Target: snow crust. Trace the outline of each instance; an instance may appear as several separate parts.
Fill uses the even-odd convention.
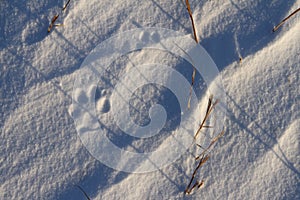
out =
[[[111,99],[114,87],[122,75],[141,63],[159,63],[172,66],[190,81],[193,67],[186,61],[167,52],[151,50],[132,52],[128,55],[120,58],[112,65],[96,86],[91,87],[86,91],[72,91],[76,75],[86,56],[100,43],[114,35],[134,28],[157,27],[172,29],[191,36],[192,30],[187,11],[182,2],[177,0],[164,1],[160,0],[141,1],[125,0],[120,1],[72,0],[69,7],[60,17],[58,22],[65,25],[61,27],[55,27],[49,35],[47,29],[51,19],[61,8],[65,2],[59,1],[4,1],[0,2],[0,119],[1,134],[0,147],[1,152],[0,163],[0,199],[86,199],[76,185],[81,186],[92,199],[274,199],[300,199],[300,57],[300,12],[292,18],[276,32],[272,34],[272,28],[291,12],[300,7],[300,0],[285,1],[281,0],[266,1],[255,0],[190,1],[201,45],[205,48],[218,66],[226,95],[226,102],[223,108],[227,114],[224,120],[225,134],[218,142],[211,153],[211,157],[201,170],[199,177],[205,180],[204,186],[186,197],[183,192],[195,168],[194,155],[197,149],[192,147],[173,163],[154,172],[138,174],[121,172],[110,168],[95,159],[83,145],[78,135],[72,116],[78,115],[78,111],[72,105],[73,94],[78,102],[84,102],[92,98],[96,98],[97,117],[110,140],[120,147],[130,151],[148,152],[158,148],[164,148],[175,132],[181,112],[174,96],[166,88],[149,85],[134,92],[136,96],[146,99],[147,104],[133,97],[130,102],[142,112],[131,111],[134,121],[144,125],[149,123],[149,105],[161,102],[170,116],[162,134],[149,139],[136,139],[122,133],[114,124],[110,113],[116,99]],[[199,100],[196,104],[200,110],[206,108],[209,86],[205,85],[198,73],[194,89]],[[83,120],[90,124],[89,118],[83,116]],[[162,75],[166,80],[170,75]]]

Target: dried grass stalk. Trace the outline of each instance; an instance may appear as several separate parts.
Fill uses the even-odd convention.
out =
[[[53,28],[54,24],[58,18],[59,17],[58,13],[57,15],[55,15],[52,19],[50,24],[48,28],[48,32],[49,34],[52,28]]]
[[[63,12],[65,9],[66,9],[70,2],[70,0],[67,1],[67,2],[62,9]]]
[[[213,95],[211,95],[209,99],[207,108],[206,113],[203,120],[200,125],[196,133],[195,134],[194,139],[196,139],[202,129],[202,128],[211,127],[209,126],[205,126],[205,124],[208,119],[208,118],[215,107],[218,103],[219,102],[218,98],[214,103],[213,100]]]
[[[213,138],[208,147],[205,149],[204,150],[200,155],[195,158],[197,160],[201,157],[206,154],[206,153],[219,139],[224,135],[225,131],[223,130],[222,132],[218,134],[215,138]],[[202,145],[201,148],[203,148]]]
[[[200,155],[195,158],[196,162],[199,162],[193,173],[189,183],[186,188],[184,192],[185,194],[189,194],[196,188],[200,188],[204,183],[204,181],[203,180],[199,182],[200,181],[195,181],[195,177],[200,168],[209,158],[209,151],[218,140],[224,135],[225,131],[224,130],[211,140],[209,146],[205,148],[200,145],[196,143],[197,147],[198,147],[204,150],[203,151]],[[205,125],[205,124],[209,117],[212,112],[219,101],[217,100],[214,101],[213,99],[213,95],[212,94],[209,98],[207,107],[204,119],[203,120],[194,137],[195,141],[202,128],[213,128],[210,126]]]
[[[188,11],[192,25],[193,30],[194,38],[197,43],[199,43],[198,38],[196,32],[195,24],[194,21],[190,5],[189,0],[184,1],[186,2],[186,7]]]
[[[195,41],[197,42],[195,43],[199,43],[199,41],[197,35],[194,21],[192,13],[190,4],[188,0],[186,0],[185,3],[186,3],[186,7],[188,11],[192,25],[193,32]],[[190,108],[190,104],[191,98],[192,90],[194,83],[196,72],[196,70],[194,66],[193,67],[192,81],[190,89],[190,93],[188,103],[188,109]]]
[[[278,25],[274,27],[272,31],[274,32],[280,28],[288,19],[294,15],[299,11],[300,11],[300,8],[297,9],[287,17],[281,21]]]
[[[203,155],[197,166],[194,171],[191,179],[190,180],[190,181],[186,189],[185,190],[185,194],[190,194],[195,187],[196,187],[200,188],[204,183],[203,179],[201,182],[196,181],[196,182],[191,188],[191,186],[194,181],[196,175],[201,166],[209,159],[209,155],[205,155],[205,156]]]

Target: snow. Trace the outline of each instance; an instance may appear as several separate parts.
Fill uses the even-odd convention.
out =
[[[188,37],[192,37],[192,30],[188,14],[181,0],[164,1],[160,0],[142,1],[124,0],[117,2],[72,0],[65,13],[60,12],[65,1],[0,1],[0,107],[1,147],[0,168],[1,173],[0,199],[85,199],[84,195],[76,185],[81,186],[92,199],[296,199],[300,199],[300,105],[300,56],[300,13],[296,14],[276,32],[272,34],[272,28],[291,12],[300,7],[300,0],[287,1],[279,0],[268,1],[250,0],[190,1],[200,42],[215,62],[221,73],[207,86],[204,78],[197,72],[191,111],[186,110],[168,87],[163,87],[177,75],[163,66],[170,66],[190,83],[193,68],[183,51],[180,56],[161,50],[148,49],[131,52],[115,60],[100,77],[97,84],[92,84],[86,89],[75,88],[74,85],[85,59],[96,46],[114,36],[136,28],[156,27],[174,30]],[[159,152],[172,148],[176,137],[188,140],[200,124],[210,93],[226,101],[220,103],[210,122],[214,125],[215,130],[221,130],[224,121],[225,134],[212,149],[209,159],[201,169],[198,177],[205,180],[203,187],[189,195],[183,193],[195,168],[194,156],[202,150],[192,145],[183,152],[177,147],[171,153],[181,152],[170,163],[150,172],[144,172],[153,162],[168,161],[168,154],[158,153],[131,167],[135,170],[129,173],[110,168],[95,158],[84,145],[88,131],[98,127],[107,138],[123,150],[140,153]],[[159,134],[137,132],[138,138],[124,133],[121,129],[130,129],[129,124],[117,126],[114,117],[126,118],[128,113],[118,112],[117,108],[130,103],[133,109],[128,109],[133,123],[149,128],[157,120],[166,118],[166,124]],[[95,116],[81,112],[83,108],[73,103],[86,104],[95,100]],[[49,20],[57,13],[61,13],[58,23],[65,23],[60,27],[56,27],[47,35]],[[187,134],[178,135],[179,120],[185,117],[193,122],[186,127]],[[159,39],[158,35],[140,32],[137,38],[144,43]],[[123,169],[130,167],[131,163],[107,154],[107,158]],[[208,129],[200,137],[198,142],[205,147],[215,132]],[[140,80],[146,81],[149,77],[159,80],[161,85],[149,84],[135,89]],[[188,94],[188,90],[181,80],[182,93]],[[79,126],[75,121],[77,116],[84,126]],[[143,77],[138,75],[138,69],[144,69]],[[156,69],[154,63],[159,63],[161,67]],[[218,88],[221,79],[224,88]],[[125,95],[125,99],[120,98],[121,94]]]

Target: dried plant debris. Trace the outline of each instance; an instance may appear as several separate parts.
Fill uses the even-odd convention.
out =
[[[219,101],[218,99],[213,102],[213,95],[211,95],[209,99],[207,108],[206,113],[203,120],[200,125],[196,133],[195,134],[194,139],[196,139],[200,132],[203,128],[209,128],[212,126],[206,126],[205,124],[213,110],[215,108]]]
[[[68,6],[70,2],[70,0],[67,1],[67,2],[62,9],[63,12]]]
[[[60,15],[55,15],[52,19],[50,24],[48,28],[48,32],[49,34],[54,25],[59,16]]]
[[[204,184],[204,180],[198,181],[200,180],[196,180],[196,176],[200,169],[203,164],[207,162],[207,161],[210,157],[209,153],[215,143],[224,135],[225,131],[224,130],[216,136],[217,137],[212,138],[208,146],[204,148],[204,147],[199,144],[195,143],[197,147],[201,148],[203,150],[202,153],[195,158],[195,162],[197,162],[197,165],[187,186],[184,192],[186,194],[190,194],[193,190],[201,188]],[[213,99],[213,95],[212,94],[209,98],[207,108],[205,114],[205,116],[200,125],[197,131],[194,136],[195,141],[196,140],[200,132],[203,128],[213,128],[213,126],[205,125],[209,117],[215,108],[219,101]]]
[[[196,70],[193,59],[192,58],[185,50],[178,45],[179,44],[173,43],[182,51],[183,51],[184,54],[189,58],[191,63],[192,63],[193,69],[191,84],[190,91],[189,89],[189,93],[188,106],[187,104],[188,109],[190,109],[191,99],[193,90],[194,82],[195,82]]]
[[[190,194],[195,188],[199,188],[204,184],[204,180],[199,181],[195,181],[195,178],[197,173],[202,165],[209,159],[209,155],[205,155],[205,156],[203,155],[194,171],[191,178],[189,183],[187,187],[184,192],[186,194]],[[195,182],[194,185],[193,182],[194,182]],[[192,187],[192,183],[193,185]]]
[[[194,39],[196,43],[200,43],[199,42],[196,31],[194,20],[192,13],[190,4],[188,0],[186,0],[185,3],[185,5],[188,11],[192,25],[193,32],[194,36]],[[193,86],[195,81],[196,69],[193,64],[192,83],[191,81],[190,93],[188,103],[188,109],[190,109],[190,105],[191,97]]]
[[[192,13],[191,8],[189,1],[190,0],[186,0],[185,3],[186,3],[186,7],[188,11],[192,25],[193,30],[194,38],[196,42],[196,43],[200,43],[199,42],[197,35],[194,21]]]
[[[189,94],[188,105],[188,109],[190,109],[191,99],[193,90],[194,82],[195,82],[196,70],[194,66],[193,67],[192,80],[190,89]]]
[[[200,155],[195,158],[197,160],[198,160],[209,151],[214,144],[224,135],[225,131],[224,130],[220,132],[222,133],[219,133],[216,137],[212,139],[208,147],[207,148],[203,148],[203,147],[197,144],[197,146],[201,147],[203,149],[205,150],[200,154]]]
[[[274,32],[278,30],[285,22],[299,11],[300,11],[300,8],[297,9],[287,17],[281,21],[278,25],[274,27],[272,31]]]
[[[53,27],[56,26],[63,26],[63,24],[57,24],[56,22],[60,15],[61,14],[56,14],[52,19],[50,24],[48,28],[48,33],[50,33]],[[64,6],[61,11],[64,12],[70,3],[70,0],[68,0],[66,4]]]

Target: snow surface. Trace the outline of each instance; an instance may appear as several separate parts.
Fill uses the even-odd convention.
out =
[[[220,70],[226,94],[226,105],[225,134],[218,142],[211,153],[211,157],[201,170],[200,178],[205,179],[204,187],[185,197],[183,192],[195,167],[193,148],[170,165],[153,172],[140,174],[120,172],[106,166],[90,155],[78,136],[72,116],[76,111],[72,106],[73,85],[76,74],[85,58],[96,45],[118,33],[135,28],[150,27],[166,28],[182,32],[188,35],[192,33],[189,17],[181,0],[164,1],[160,0],[141,1],[125,0],[114,2],[106,0],[100,1],[93,0],[87,1],[73,0],[57,22],[64,23],[64,27],[55,27],[49,35],[47,29],[51,18],[60,11],[65,1],[9,1],[5,0],[0,2],[0,107],[1,147],[0,168],[1,175],[0,199],[86,199],[76,185],[81,186],[92,199],[300,199],[300,78],[300,12],[296,15],[274,34],[271,29],[291,12],[300,7],[300,0],[285,1],[281,0],[250,0],[190,1],[201,45],[208,51]],[[148,113],[151,104],[158,102],[165,106],[170,117],[161,135],[145,140],[137,140],[120,132],[114,125],[109,114],[115,100],[111,98],[113,86],[117,84],[118,78],[136,64],[158,62],[173,66],[189,80],[192,72],[192,67],[183,60],[165,52],[149,51],[133,52],[117,60],[97,86],[86,93],[74,91],[76,98],[83,102],[96,90],[96,107],[99,120],[109,130],[108,137],[117,145],[127,150],[144,152],[163,147],[176,127],[181,113],[173,95],[164,88],[148,86],[135,91],[135,95],[144,98],[149,104],[142,103],[138,98],[131,98],[132,104],[143,112],[132,111],[132,116],[137,123],[144,125],[149,123]],[[207,87],[202,82],[198,73],[194,89],[201,100],[198,106],[205,106],[207,100],[205,91]],[[239,57],[243,58],[239,64]]]

